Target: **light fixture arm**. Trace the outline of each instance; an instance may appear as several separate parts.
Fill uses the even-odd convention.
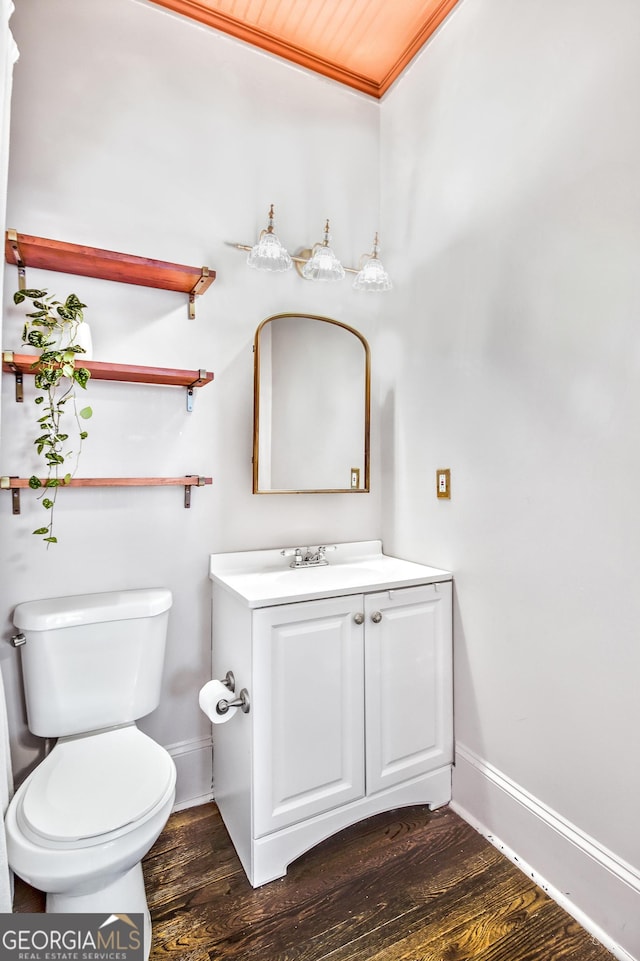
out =
[[[291,259],[296,267],[305,265],[314,251],[310,248],[304,248],[296,255],[291,255]],[[225,242],[226,245],[234,248],[240,251],[244,251],[249,252],[253,249],[251,245],[231,242]],[[344,271],[355,274],[359,273],[359,269],[344,266]],[[321,246],[321,243],[314,246]],[[370,255],[363,255],[364,258]],[[262,233],[266,233],[265,229]]]

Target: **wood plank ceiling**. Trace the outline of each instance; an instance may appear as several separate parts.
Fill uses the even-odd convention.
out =
[[[409,63],[459,0],[152,0],[158,4],[379,99]]]

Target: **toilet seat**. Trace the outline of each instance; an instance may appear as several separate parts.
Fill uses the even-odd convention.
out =
[[[129,826],[144,819],[163,803],[175,785],[175,766],[167,751],[133,725],[85,736],[61,739],[28,779],[18,812],[18,821],[25,834],[44,847],[75,847],[103,843],[126,832]]]

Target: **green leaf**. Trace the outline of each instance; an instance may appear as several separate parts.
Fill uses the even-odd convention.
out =
[[[93,412],[91,407],[85,407],[79,411],[79,416],[84,419],[88,419],[91,418]]]
[[[70,473],[66,473],[62,481],[62,483],[66,485],[70,484],[72,479],[72,475]]]
[[[42,501],[42,506],[46,509],[51,509],[54,505],[54,501],[48,498],[44,498]]]
[[[44,486],[47,488],[57,487],[60,486],[60,480],[56,478],[50,477],[45,482]]]
[[[83,367],[79,367],[74,371],[73,378],[81,387],[86,388],[86,385],[91,376],[89,370]]]
[[[29,479],[29,487],[32,489],[39,489],[42,485],[40,479],[35,476],[31,476]]]
[[[44,537],[44,541],[50,543],[57,543],[57,538],[54,536],[50,536],[45,538]]]
[[[31,532],[35,535],[39,535],[48,534],[50,528],[46,527],[42,527],[44,528],[39,528]]]
[[[84,431],[80,432],[79,436],[81,440],[85,440],[88,436],[88,432],[87,431]]]
[[[67,298],[65,302],[65,306],[70,309],[75,310],[80,310],[88,305],[82,303],[79,299],[76,294],[72,293]]]
[[[45,335],[40,331],[34,330],[30,330],[28,334],[26,342],[31,346],[38,348],[46,346],[47,341]]]
[[[48,291],[45,289],[39,289],[39,290],[31,288],[32,289],[25,289],[16,293],[22,293],[23,298],[35,299],[39,299],[47,296]]]
[[[34,403],[40,405],[38,404],[42,404],[44,400],[44,398],[43,396],[39,396],[35,398]]]

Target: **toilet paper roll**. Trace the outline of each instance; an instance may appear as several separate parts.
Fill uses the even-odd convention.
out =
[[[223,699],[227,701],[233,700],[236,696],[219,680],[211,680],[205,684],[199,693],[199,705],[202,710],[214,724],[224,723],[230,720],[239,709],[236,707],[230,707],[225,714],[218,713],[216,709],[218,703]]]

